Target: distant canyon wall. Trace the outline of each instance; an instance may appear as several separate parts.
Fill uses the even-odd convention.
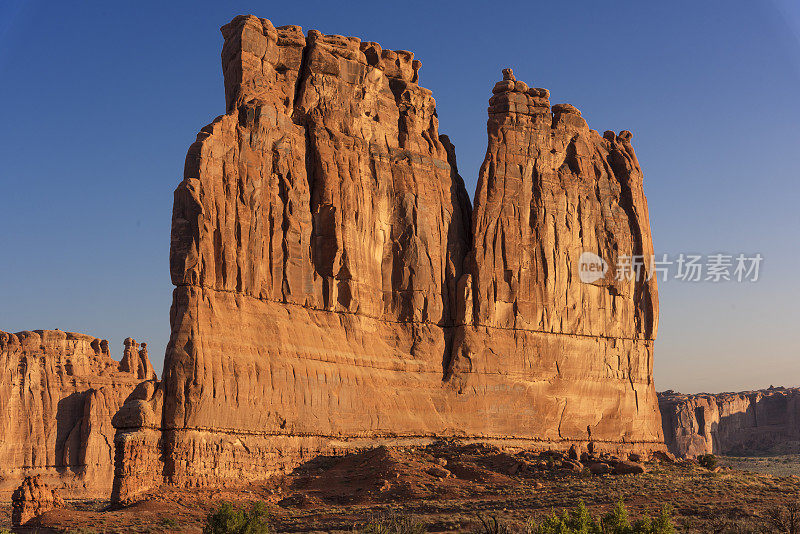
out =
[[[0,332],[0,498],[7,499],[27,475],[37,475],[67,498],[106,498],[110,495],[113,478],[113,449],[114,429],[110,421],[137,384],[156,377],[144,346],[140,347],[133,339],[126,339],[123,360],[118,362],[111,358],[107,341],[86,335],[55,330],[38,330],[15,333]]]
[[[767,390],[733,393],[684,395],[670,391],[659,394],[659,403],[665,440],[670,452],[679,456],[693,458],[703,454],[751,455],[800,453],[800,388],[772,388]]]
[[[386,50],[376,43],[289,26],[279,27],[253,16],[240,16],[222,28],[226,113],[202,129],[187,155],[184,176],[174,195],[170,263],[174,291],[163,381],[143,383],[117,415],[115,500],[126,500],[158,484],[219,485],[260,479],[292,467],[318,453],[385,443],[406,444],[445,437],[491,441],[519,447],[564,448],[593,441],[599,449],[648,451],[664,448],[652,371],[659,308],[655,279],[617,280],[613,268],[619,255],[651,255],[652,245],[641,171],[628,132],[597,134],[571,105],[550,105],[548,90],[529,87],[508,71],[493,90],[487,126],[488,146],[473,207],[458,171],[454,146],[440,131],[432,92],[419,85],[420,63],[411,52]],[[597,253],[613,267],[597,281],[582,284],[576,271],[582,250]]]

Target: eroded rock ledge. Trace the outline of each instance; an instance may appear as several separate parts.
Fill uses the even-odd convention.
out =
[[[156,377],[148,357],[146,345],[129,338],[125,340],[125,350],[122,362],[115,361],[110,355],[107,341],[87,335],[56,330],[35,330],[13,334],[0,331],[0,499],[7,499],[27,476],[39,476],[36,480],[58,489],[62,496],[69,498],[107,498],[112,488],[115,431],[111,424],[111,419],[137,384]]]
[[[628,132],[597,134],[570,105],[550,106],[547,90],[529,88],[508,70],[490,100],[487,156],[481,170],[474,212],[457,169],[454,147],[440,131],[432,92],[418,85],[421,64],[411,52],[384,50],[376,43],[289,26],[275,28],[268,20],[242,15],[222,28],[226,113],[201,131],[187,156],[184,179],[175,191],[170,262],[174,293],[163,381],[143,384],[117,416],[115,500],[124,500],[163,482],[185,485],[220,485],[262,479],[318,453],[383,444],[417,443],[444,437],[494,442],[515,447],[563,448],[591,441],[609,451],[647,451],[664,448],[651,369],[658,308],[655,282],[616,282],[611,271],[593,285],[579,282],[576,262],[582,250],[594,251],[613,265],[620,254],[650,254],[652,247],[641,173]]]

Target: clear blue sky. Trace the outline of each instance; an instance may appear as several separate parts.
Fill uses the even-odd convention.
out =
[[[421,84],[431,89],[438,103],[441,130],[456,143],[460,171],[471,193],[486,148],[486,103],[503,67],[513,67],[519,80],[550,89],[553,103],[568,102],[580,108],[594,130],[630,130],[643,168],[656,250],[660,253],[762,253],[761,280],[755,284],[661,283],[661,324],[656,349],[656,388],[697,392],[800,384],[800,249],[797,244],[800,222],[800,7],[792,1],[551,2],[454,3],[400,2],[134,2],[122,7],[112,2],[6,2],[0,4],[0,98],[4,118],[0,134],[0,330],[51,328],[83,332],[109,339],[118,359],[126,336],[149,342],[155,366],[160,369],[168,336],[171,295],[168,260],[172,191],[181,179],[185,153],[199,129],[224,112],[219,28],[237,14],[252,13],[281,25],[292,24],[377,41],[387,48],[412,50],[422,62]]]

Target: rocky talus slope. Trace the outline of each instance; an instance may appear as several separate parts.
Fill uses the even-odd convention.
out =
[[[709,453],[748,456],[752,455],[800,453],[800,388],[784,388],[780,387],[748,392],[687,395],[669,391],[658,394],[665,442],[673,454],[690,458]]]
[[[55,330],[38,330],[13,333],[0,332],[0,498],[6,500],[27,476],[40,476],[36,479],[58,489],[62,496],[72,498],[107,498],[111,490],[113,478],[113,441],[115,432],[110,420],[138,383],[156,377],[145,348],[141,349],[133,339],[126,340],[123,364],[111,358],[107,341],[86,335]]]
[[[598,449],[629,452],[664,448],[651,367],[658,312],[656,281],[615,281],[613,268],[592,285],[579,282],[577,260],[583,250],[593,251],[614,265],[619,255],[650,254],[652,247],[641,173],[628,132],[597,134],[570,105],[550,106],[548,91],[529,87],[507,71],[490,101],[487,150],[473,210],[457,168],[454,146],[441,134],[432,92],[419,85],[420,63],[411,52],[386,50],[376,43],[289,26],[275,28],[268,20],[242,15],[222,28],[226,113],[202,130],[187,154],[184,179],[175,191],[170,260],[174,293],[163,381],[143,383],[117,415],[115,500],[124,500],[163,482],[184,485],[220,485],[262,479],[317,454],[380,444],[406,444],[447,437],[492,441],[508,446],[568,448],[593,442]]]

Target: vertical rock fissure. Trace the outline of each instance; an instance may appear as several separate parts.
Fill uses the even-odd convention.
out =
[[[625,169],[619,169],[615,172],[621,187],[621,206],[626,213],[633,243],[633,259],[639,257],[643,262],[651,260],[645,257],[641,232],[638,217],[635,211],[633,197],[629,181],[630,177],[625,177]],[[649,301],[645,303],[645,299],[649,300],[647,280],[644,279],[647,273],[643,270],[641,276],[635,271],[633,302],[641,310],[642,314],[635,314],[634,318],[637,323],[637,329],[643,339],[650,339],[652,332],[652,314]]]

